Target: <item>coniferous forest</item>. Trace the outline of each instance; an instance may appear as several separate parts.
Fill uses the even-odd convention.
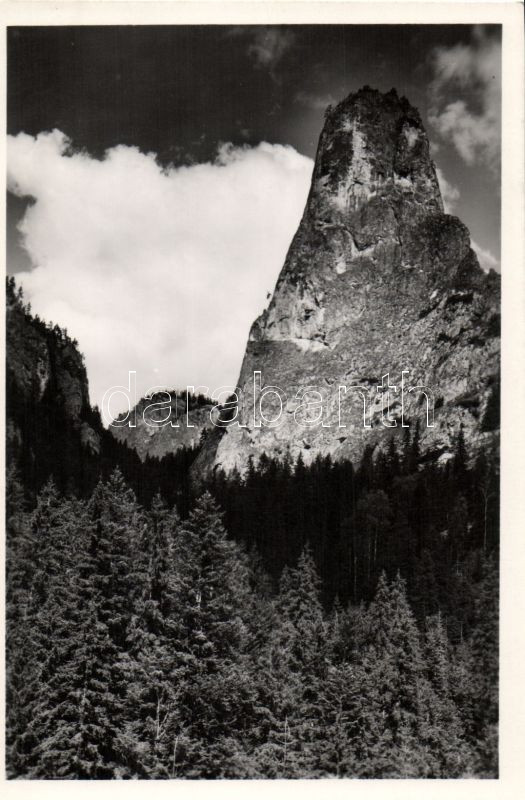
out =
[[[40,490],[34,510],[27,510],[20,482],[11,471],[8,484],[7,683],[8,770],[11,777],[50,778],[446,777],[495,776],[497,769],[497,723],[498,621],[496,497],[485,512],[481,494],[488,466],[480,463],[470,471],[457,455],[450,470],[410,472],[392,448],[390,460],[379,464],[366,457],[355,474],[351,465],[265,463],[243,480],[221,478],[193,500],[186,518],[156,495],[148,509],[141,507],[118,469],[98,484],[89,499],[60,495],[51,479]],[[304,498],[304,517],[295,517],[300,497]]]
[[[146,779],[199,778],[438,778],[497,777],[499,481],[497,454],[471,454],[460,430],[452,459],[443,464],[421,454],[417,426],[380,452],[365,451],[359,464],[318,458],[308,466],[302,460],[262,458],[243,475],[218,471],[198,484],[189,474],[199,448],[143,461],[102,427],[98,411],[85,408],[81,413],[100,437],[100,452],[87,451],[52,390],[22,394],[8,371],[8,420],[17,432],[8,449],[7,496],[7,770],[9,778]],[[53,349],[65,335],[38,322]],[[32,326],[30,311],[15,302]]]

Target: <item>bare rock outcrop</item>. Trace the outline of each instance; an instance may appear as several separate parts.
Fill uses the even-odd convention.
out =
[[[495,436],[486,416],[499,385],[499,357],[500,281],[497,273],[484,274],[470,245],[469,231],[458,218],[445,214],[428,140],[418,111],[394,91],[384,94],[365,87],[328,111],[319,144],[309,197],[269,305],[252,326],[239,378],[237,417],[196,462],[196,469],[245,469],[250,457],[301,453],[307,464],[319,454],[358,460],[366,444],[381,445],[419,419],[422,449],[447,458],[460,427],[474,450]],[[427,427],[427,396],[434,408],[433,427]],[[282,405],[282,412],[276,424],[258,424],[261,409],[267,420],[277,418]],[[400,397],[401,378],[405,370],[406,392]],[[383,377],[399,391],[386,391]],[[253,380],[256,372],[261,374],[260,386]],[[278,386],[280,394],[263,389]]]
[[[210,415],[214,404],[205,401],[202,397],[200,401],[193,395],[186,396],[182,393],[172,391],[161,393],[150,398],[141,399],[132,412],[134,425],[130,426],[128,416],[120,415],[116,422],[126,420],[126,424],[121,427],[111,425],[110,430],[114,437],[134,449],[143,461],[147,456],[161,458],[170,453],[174,453],[182,447],[190,448],[198,446],[201,441],[203,432],[208,433],[213,427]]]

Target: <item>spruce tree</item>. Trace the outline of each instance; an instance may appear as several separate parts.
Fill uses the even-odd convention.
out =
[[[475,623],[470,639],[468,652],[471,681],[472,717],[471,738],[476,751],[478,772],[485,777],[498,777],[498,724],[499,716],[498,693],[499,659],[499,575],[495,560],[492,556],[483,563],[483,577],[476,588]]]
[[[424,662],[417,628],[406,598],[405,586],[399,575],[390,586],[382,573],[376,593],[367,614],[367,640],[358,672],[362,695],[362,702],[358,714],[359,724],[356,729],[354,742],[360,777],[427,777],[433,774],[433,765],[424,746],[424,732],[428,722],[428,695],[424,670]]]
[[[354,777],[359,774],[360,766],[357,760],[355,741],[358,730],[358,711],[361,700],[361,687],[358,681],[358,674],[354,665],[347,661],[337,663],[329,662],[319,697],[317,721],[318,733],[315,752],[316,774],[323,777]]]
[[[20,591],[16,599],[19,604],[16,639],[19,643],[16,656],[12,652],[9,657],[8,688],[11,703],[23,710],[11,757],[16,770],[27,775],[32,773],[39,761],[42,740],[46,734],[41,725],[42,717],[50,715],[52,702],[47,693],[47,676],[55,661],[61,633],[59,621],[67,589],[67,584],[74,570],[74,562],[83,510],[82,504],[75,500],[65,500],[60,497],[52,480],[49,480],[38,495],[36,507],[29,519],[25,536],[18,541],[24,552],[19,551],[16,561],[20,580],[22,576],[25,584],[25,598]]]
[[[30,616],[31,585],[35,568],[35,555],[34,538],[29,515],[25,512],[25,502],[21,483],[14,469],[8,469],[6,476],[6,629],[5,637],[6,657],[6,765],[8,777],[21,777],[27,769],[27,759],[31,749],[31,743],[23,743],[22,739],[31,721],[31,696],[28,686],[35,668],[30,639],[33,622]]]
[[[93,779],[127,777],[135,775],[135,769],[122,745],[122,734],[125,729],[126,699],[130,673],[129,633],[144,587],[139,544],[144,522],[133,495],[126,485],[120,473],[116,470],[106,484],[100,483],[95,490],[82,523],[83,535],[76,538],[76,569],[68,570],[60,593],[51,592],[42,610],[53,621],[52,648],[43,673],[44,689],[35,718],[35,726],[38,732],[38,760],[32,772],[32,777],[89,778]],[[74,522],[70,519],[67,527],[74,530]]]
[[[316,777],[318,773],[316,749],[322,736],[318,723],[320,697],[327,664],[327,650],[326,631],[320,599],[320,582],[309,546],[302,553],[295,569],[284,568],[276,605],[278,624],[269,641],[267,673],[268,677],[266,701],[271,711],[271,726],[267,741],[259,750],[258,758],[261,770],[266,777]]]
[[[176,511],[170,511],[158,493],[153,501],[143,542],[147,571],[144,598],[130,633],[132,663],[127,698],[127,720],[122,740],[130,761],[142,777],[170,778],[172,751],[171,733],[176,725],[178,692],[182,667],[177,647],[178,619],[175,593],[176,577],[175,549],[180,520]]]
[[[454,701],[452,684],[454,677],[450,643],[440,613],[427,618],[424,643],[424,653],[429,692],[428,697],[430,717],[426,732],[426,736],[432,757],[435,762],[436,777],[450,778],[457,777],[470,777],[473,767],[472,753],[467,743],[464,726],[458,709]]]
[[[251,770],[249,754],[255,692],[248,666],[248,655],[251,637],[248,622],[250,603],[249,575],[245,560],[234,543],[227,536],[219,509],[209,494],[205,493],[198,501],[188,520],[182,524],[176,547],[177,569],[175,593],[176,603],[175,615],[178,620],[177,647],[181,663],[177,701],[177,716],[172,729],[172,777],[250,777]]]

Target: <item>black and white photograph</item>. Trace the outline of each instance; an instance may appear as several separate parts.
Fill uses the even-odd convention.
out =
[[[427,24],[353,23],[351,10],[340,23],[148,24],[33,24],[7,25],[5,444],[5,776],[13,780],[350,779],[499,779],[499,710],[500,552],[501,284],[506,269],[524,270],[502,258],[502,24],[484,22]]]

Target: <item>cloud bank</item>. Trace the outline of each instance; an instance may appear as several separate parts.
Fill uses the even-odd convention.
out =
[[[127,383],[128,370],[136,370],[139,396],[152,386],[208,386],[212,389],[236,382],[250,325],[266,304],[266,293],[272,290],[306,202],[313,162],[290,147],[263,143],[251,149],[222,145],[214,162],[162,170],[152,153],[145,155],[133,147],[115,146],[100,161],[85,153],[73,153],[67,136],[57,130],[34,137],[23,134],[8,138],[8,188],[17,195],[34,197],[36,201],[27,211],[20,226],[34,269],[19,276],[34,312],[67,328],[69,334],[77,338],[86,357],[92,401],[98,404],[107,388]]]
[[[501,43],[499,39],[488,35],[481,26],[474,29],[473,41],[470,45],[458,44],[452,47],[439,47],[432,52],[431,61],[434,77],[431,87],[431,107],[429,113],[429,121],[437,133],[446,141],[452,143],[463,160],[469,165],[482,164],[496,172],[499,168],[501,133]]]

